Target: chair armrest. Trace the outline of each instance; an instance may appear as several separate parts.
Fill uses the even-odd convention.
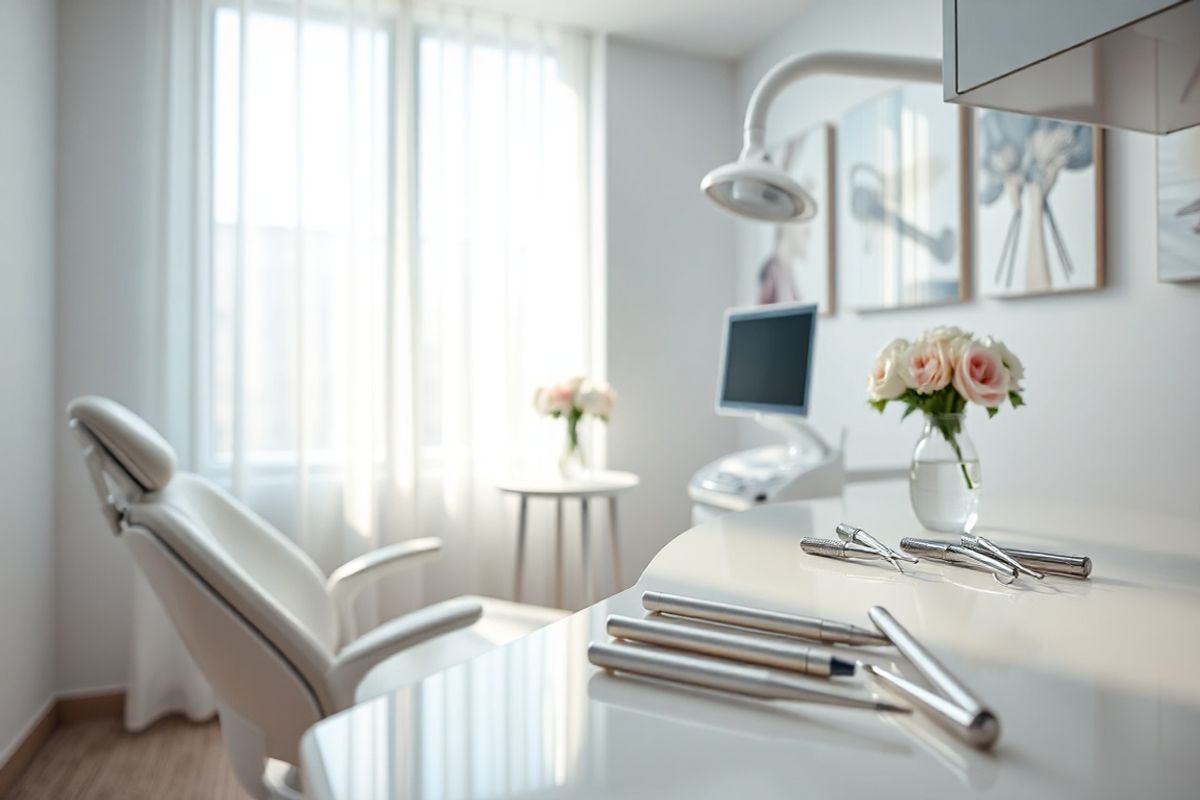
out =
[[[484,610],[479,602],[457,599],[436,604],[397,618],[377,627],[343,647],[335,657],[329,671],[329,685],[340,710],[353,704],[355,688],[367,672],[378,663],[396,653],[448,632],[472,625],[480,619]]]
[[[340,624],[341,642],[347,642],[355,637],[355,628],[353,608],[354,600],[363,589],[383,578],[405,569],[421,565],[436,556],[442,547],[442,541],[435,537],[424,537],[382,547],[355,558],[334,570],[327,580],[326,589],[337,610]]]

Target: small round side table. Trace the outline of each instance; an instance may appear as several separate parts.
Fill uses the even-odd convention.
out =
[[[590,563],[590,541],[589,502],[593,499],[607,499],[609,504],[610,536],[614,591],[622,587],[620,576],[617,505],[618,496],[636,487],[640,478],[633,473],[621,471],[596,471],[571,479],[556,477],[515,478],[498,483],[497,488],[502,492],[515,495],[519,498],[517,529],[517,542],[514,599],[519,601],[523,579],[529,502],[531,498],[553,499],[556,503],[555,548],[556,573],[555,578],[555,603],[560,608],[563,603],[563,509],[565,500],[576,499],[580,504],[581,547],[585,592],[588,603],[594,602],[594,584]]]

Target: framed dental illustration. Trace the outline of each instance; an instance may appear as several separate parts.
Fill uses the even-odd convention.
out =
[[[980,111],[975,126],[974,175],[977,284],[981,295],[995,297],[1025,296],[1094,289],[1104,285],[1104,163],[1103,128],[994,110]]]
[[[1200,127],[1194,127],[1157,138],[1157,213],[1158,277],[1160,281],[1170,282],[1200,280]]]
[[[759,304],[790,302],[816,303],[821,314],[831,314],[834,308],[833,260],[834,256],[833,161],[833,131],[831,126],[823,124],[806,129],[767,151],[771,161],[785,171],[816,199],[820,210],[815,218],[799,222],[753,226],[756,267],[756,297]]]
[[[907,85],[849,110],[839,122],[837,137],[838,283],[845,306],[858,310],[873,310],[956,302],[966,298],[968,290],[968,205],[965,191],[969,114],[964,108],[944,103],[940,86]]]

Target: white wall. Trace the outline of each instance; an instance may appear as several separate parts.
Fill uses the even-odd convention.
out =
[[[1027,407],[988,419],[974,413],[968,427],[981,453],[986,492],[1018,492],[1176,512],[1200,518],[1200,496],[1194,491],[1200,470],[1200,424],[1196,417],[1196,398],[1200,396],[1200,285],[1159,285],[1155,276],[1155,139],[1142,134],[1110,132],[1107,149],[1107,289],[1077,295],[1000,301],[980,299],[944,308],[862,314],[841,311],[819,323],[814,380],[813,423],[831,438],[843,427],[849,428],[848,456],[851,466],[905,465],[920,430],[919,418],[899,425],[897,408],[881,417],[865,405],[864,382],[869,363],[880,346],[896,335],[912,336],[935,324],[952,324],[1003,338],[1027,363]],[[843,49],[939,56],[941,49],[941,1],[875,2],[868,0],[820,0],[741,63],[737,71],[739,105],[730,127],[740,128],[742,111],[756,81],[776,61],[795,52]],[[812,123],[837,120],[843,110],[880,92],[888,83],[825,77],[798,83],[787,90],[774,107],[768,123],[768,139],[775,141]],[[753,297],[754,275],[760,255],[753,252],[749,224],[739,223],[739,297],[744,303]],[[757,438],[747,429],[743,442]]]
[[[642,486],[622,501],[623,578],[631,584],[662,545],[690,526],[690,505],[685,488],[695,469],[734,448],[736,429],[732,421],[715,416],[713,406],[722,313],[735,294],[735,222],[712,207],[697,189],[703,173],[737,154],[737,131],[728,123],[734,112],[734,74],[731,66],[719,61],[671,54],[622,41],[611,41],[607,54],[607,354],[609,380],[620,393],[619,407],[608,432],[608,464],[641,474]]]
[[[123,308],[152,308],[158,301],[155,276],[147,273],[145,220],[152,218],[154,188],[146,177],[156,158],[143,139],[148,126],[147,82],[159,65],[149,63],[146,3],[133,0],[63,0],[59,10],[59,184],[57,328],[58,393],[55,408],[61,410],[71,398],[84,393],[108,395],[157,422],[151,402],[156,396],[148,366],[154,363],[154,341],[139,327],[146,314],[124,314]],[[132,568],[127,552],[104,524],[77,447],[62,424],[62,412],[56,413],[58,490],[57,495],[58,677],[60,689],[70,691],[124,686],[130,630]]]
[[[0,764],[7,760],[13,746],[51,699],[54,691],[54,607],[53,432],[60,419],[54,401],[54,249],[55,3],[38,0],[0,0],[0,280],[0,421],[0,504],[4,518],[0,564]]]

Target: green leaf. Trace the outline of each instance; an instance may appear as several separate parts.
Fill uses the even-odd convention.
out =
[[[1018,408],[1025,404],[1025,402],[1020,394],[1012,390],[1009,394],[1009,399],[1013,408]]]
[[[869,405],[877,411],[881,413],[885,410],[888,401],[883,399],[878,400],[868,400]]]
[[[917,405],[909,405],[903,413],[901,419],[904,420],[918,409]]]
[[[986,407],[987,414],[989,419],[995,416],[999,411],[999,407]]]

